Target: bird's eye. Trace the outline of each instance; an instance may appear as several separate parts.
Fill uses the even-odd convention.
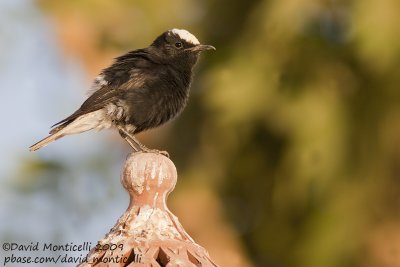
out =
[[[175,45],[176,48],[181,48],[182,47],[182,43],[180,42],[176,42]]]

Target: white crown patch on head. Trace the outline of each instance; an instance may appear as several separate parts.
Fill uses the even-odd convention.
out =
[[[186,30],[182,29],[172,29],[171,31],[172,33],[177,35],[182,39],[194,45],[196,45],[200,44],[200,43],[196,37],[192,34]]]

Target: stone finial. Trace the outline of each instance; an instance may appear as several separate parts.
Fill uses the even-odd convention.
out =
[[[133,153],[127,158],[120,182],[130,195],[130,203],[128,208],[103,240],[99,241],[98,246],[90,251],[87,257],[87,261],[78,266],[136,266],[159,267],[163,266],[174,267],[215,267],[206,250],[194,242],[192,238],[188,235],[179,222],[177,217],[170,212],[166,204],[167,196],[174,188],[177,181],[177,174],[176,169],[172,161],[166,157],[156,153]]]

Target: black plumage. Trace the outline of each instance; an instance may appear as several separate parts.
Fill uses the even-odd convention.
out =
[[[135,139],[134,135],[145,130],[162,125],[178,115],[186,105],[189,95],[189,91],[195,65],[201,51],[215,49],[214,47],[200,44],[195,36],[184,30],[172,29],[161,34],[149,47],[132,51],[117,58],[111,66],[103,70],[93,83],[92,88],[93,92],[76,112],[54,125],[49,136],[30,147],[32,152],[66,135],[78,133],[94,129],[111,128],[117,128],[122,137],[130,144],[135,151],[143,150],[150,151]]]

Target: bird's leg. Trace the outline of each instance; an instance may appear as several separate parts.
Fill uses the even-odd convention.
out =
[[[137,140],[136,138],[124,129],[120,128],[119,127],[119,132],[120,134],[128,143],[135,151],[135,152],[142,151],[152,153],[150,152],[162,154],[167,157],[169,157],[169,155],[167,151],[162,151],[155,149],[150,149],[148,148]]]
[[[150,149],[148,148],[137,140],[134,136],[129,136],[129,137],[134,143],[140,147],[140,150],[145,152],[152,153],[156,153],[161,154],[169,158],[169,153],[166,151],[162,151],[155,149]]]
[[[122,137],[123,137],[128,144],[132,147],[135,152],[137,152],[141,151],[141,149],[139,145],[132,141],[130,137],[124,132],[126,131],[122,131],[120,128],[119,132],[121,136]]]

